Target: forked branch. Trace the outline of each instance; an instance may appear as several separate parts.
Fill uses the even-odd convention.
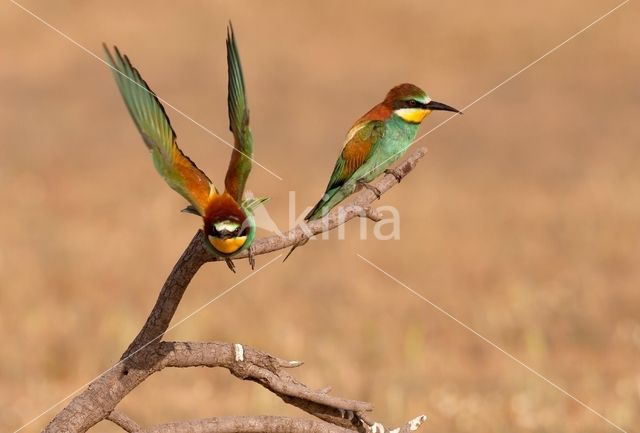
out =
[[[199,433],[252,432],[329,432],[344,433],[351,431],[382,433],[387,430],[381,424],[371,421],[365,413],[373,410],[370,403],[330,396],[326,390],[314,390],[296,380],[285,370],[302,365],[297,361],[286,361],[261,351],[237,344],[211,342],[195,343],[161,341],[192,278],[204,263],[220,260],[212,255],[204,248],[202,231],[198,231],[170,273],[145,324],[122,356],[120,361],[93,381],[87,388],[71,400],[67,406],[55,416],[44,431],[48,433],[84,432],[100,421],[107,419],[129,432],[195,432]],[[124,414],[114,410],[122,399],[152,374],[168,367],[186,368],[196,366],[227,368],[236,377],[258,383],[280,397],[284,401],[313,415],[323,421],[268,416],[254,417],[222,417],[167,424],[144,428]],[[254,256],[284,249],[300,243],[309,237],[335,228],[356,217],[364,217],[379,221],[380,216],[370,205],[378,198],[371,190],[365,189],[355,195],[351,205],[332,212],[323,219],[311,222],[304,227],[297,227],[285,233],[256,240],[252,247]],[[392,174],[383,176],[373,185],[382,195],[394,186],[413,169],[426,152],[424,148],[416,149]],[[416,429],[426,418],[420,415],[392,433],[407,433]],[[245,258],[248,254],[244,253],[233,259]]]

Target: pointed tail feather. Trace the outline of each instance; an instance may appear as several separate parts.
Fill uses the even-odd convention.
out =
[[[323,195],[323,196],[316,204],[307,214],[305,217],[305,221],[308,221],[322,218],[330,209],[325,209],[326,205],[334,195],[338,192],[339,188],[335,188],[334,190],[330,190]]]
[[[284,263],[297,247],[305,245],[309,240],[309,238],[304,238],[304,239],[297,243],[292,246],[292,247],[283,260],[283,264]]]
[[[336,206],[354,192],[355,186],[350,183],[347,183],[329,190],[324,195],[305,217],[305,221],[310,221],[320,219],[326,215]],[[292,247],[283,260],[284,263],[296,248],[305,244],[308,242],[309,238],[306,238],[292,246]]]
[[[292,246],[292,247],[285,257],[282,262],[284,263],[293,252],[298,246],[298,244],[296,244]]]
[[[328,191],[305,217],[305,221],[316,220],[322,218],[332,210],[337,205],[349,196],[354,191],[355,187],[349,184],[345,184]]]

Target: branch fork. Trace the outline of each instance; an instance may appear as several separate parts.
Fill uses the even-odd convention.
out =
[[[416,430],[426,419],[424,415],[414,418],[401,427],[390,429],[370,419],[368,413],[374,409],[371,403],[332,396],[330,387],[314,390],[294,378],[286,370],[303,366],[303,361],[282,359],[240,343],[206,342],[174,342],[161,340],[192,278],[205,263],[222,260],[210,254],[204,246],[204,233],[199,229],[175,265],[161,289],[154,307],[142,328],[116,364],[97,378],[83,391],[77,395],[56,415],[45,429],[45,433],[83,433],[105,418],[130,433],[251,433],[255,432],[278,433],[285,431],[299,433],[347,433],[355,431],[362,433],[409,433]],[[288,403],[318,418],[309,419],[269,416],[242,416],[209,418],[143,427],[127,415],[116,409],[121,400],[151,375],[167,368],[188,368],[192,367],[225,368],[237,378],[258,383]],[[325,218],[296,227],[286,233],[259,239],[252,245],[251,254],[255,256],[284,249],[299,244],[310,237],[335,228],[356,217],[379,221],[383,217],[371,205],[378,197],[372,190],[364,189],[355,194],[351,204],[329,213]],[[426,149],[419,148],[394,170],[388,172],[371,186],[382,195],[396,185],[412,170],[426,153]],[[247,258],[249,253],[245,251],[233,259]]]

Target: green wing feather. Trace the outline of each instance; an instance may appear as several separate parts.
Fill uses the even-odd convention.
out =
[[[348,135],[348,139],[337,161],[323,196],[305,217],[305,220],[317,219],[323,216],[352,193],[357,179],[352,179],[354,174],[371,156],[375,147],[383,136],[385,130],[383,121],[369,121],[365,124],[355,125]],[[350,182],[348,186],[344,185]]]
[[[117,47],[114,47],[115,55],[111,54],[110,50],[104,45],[107,58],[113,70],[114,77],[124,101],[135,124],[141,134],[146,145],[151,152],[155,168],[168,184],[173,189],[184,197],[198,214],[203,216],[209,200],[210,191],[213,187],[209,179],[179,148],[176,141],[176,135],[161,103],[141,76],[137,69],[133,67],[127,56],[122,56]]]
[[[234,147],[225,179],[225,189],[237,202],[241,203],[247,179],[251,170],[251,161],[253,146],[253,140],[249,125],[249,112],[247,104],[244,81],[238,52],[232,26],[229,24],[226,46],[227,50],[228,76],[228,106],[230,129],[234,136]]]
[[[252,212],[257,208],[262,205],[270,199],[269,197],[255,197],[244,200],[242,206]]]

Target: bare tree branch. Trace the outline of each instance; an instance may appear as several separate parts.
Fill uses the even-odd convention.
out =
[[[367,217],[375,221],[380,219],[380,214],[369,206],[378,198],[373,192],[367,189],[363,189],[355,195],[351,205],[335,209],[323,219],[312,221],[306,224],[308,232],[301,226],[296,227],[282,234],[259,239],[254,242],[252,249],[254,255],[259,255],[288,248],[302,242],[310,235],[316,235],[333,229],[356,217]],[[396,185],[415,168],[419,161],[426,153],[426,148],[422,147],[413,151],[406,160],[394,169],[399,178],[390,174],[383,176],[373,185],[382,195]],[[223,260],[210,254],[207,261],[217,261]],[[248,257],[248,252],[242,252],[234,260]]]
[[[286,432],[309,433],[352,433],[352,431],[333,425],[319,421],[307,419],[302,419],[274,416],[236,416],[232,417],[224,417],[195,420],[164,424],[156,426],[143,430],[144,433],[263,433],[279,433]]]
[[[204,263],[219,260],[208,252],[203,244],[204,234],[200,229],[196,234],[172,270],[160,292],[157,301],[143,327],[116,364],[96,379],[83,391],[72,399],[66,407],[58,413],[43,431],[47,433],[85,432],[97,423],[107,418],[128,431],[145,431],[123,414],[113,411],[119,402],[148,377],[166,367],[188,367],[197,366],[224,367],[237,377],[259,383],[289,403],[329,423],[324,425],[316,421],[302,421],[276,417],[240,417],[190,421],[192,430],[179,423],[157,426],[148,431],[171,432],[194,431],[200,432],[243,431],[341,432],[345,430],[375,433],[381,433],[386,429],[380,424],[368,421],[363,412],[373,410],[370,403],[330,396],[326,390],[315,391],[291,377],[284,369],[301,365],[300,361],[286,361],[249,347],[222,343],[193,343],[161,342],[190,281]],[[305,227],[297,227],[285,233],[257,240],[252,247],[253,255],[260,255],[286,248],[300,243],[309,237],[335,228],[356,217],[366,217],[375,221],[380,219],[380,215],[370,207],[377,197],[374,193],[367,189],[355,194],[352,204],[331,213],[323,219],[311,222]],[[389,190],[413,169],[427,151],[420,147],[395,169],[395,175],[385,175],[373,185],[382,194]],[[418,422],[414,420],[394,433],[407,433],[416,429],[424,419]],[[237,259],[246,258],[248,253],[242,253]],[[250,421],[243,425],[242,418]]]
[[[266,353],[243,345],[243,359],[239,362],[235,357],[235,352],[232,344],[213,342],[196,343],[190,342],[161,342],[160,351],[163,360],[161,365],[171,367],[195,367],[199,366],[227,368],[233,375],[244,380],[253,380],[284,399],[287,398],[299,400],[299,404],[291,403],[305,410],[304,406],[309,403],[314,403],[337,411],[370,411],[374,408],[371,403],[357,401],[331,396],[326,393],[312,390],[305,385],[298,382],[285,371],[281,369],[282,364],[288,362],[274,357]]]
[[[236,416],[218,417],[184,421],[161,424],[145,428],[141,428],[138,424],[123,413],[114,411],[106,418],[130,433],[256,433],[260,432],[269,433],[291,432],[304,433],[352,433],[352,430],[325,422],[313,420],[278,416]],[[396,429],[389,429],[378,423],[361,420],[362,425],[368,425],[370,433],[410,433],[414,431],[427,419],[422,415],[409,421],[404,425]]]
[[[127,359],[131,354],[152,343],[157,345],[168,327],[188,285],[199,269],[207,260],[209,254],[206,250],[202,241],[203,231],[198,231],[172,270],[162,288],[155,305],[142,329],[124,353],[121,359]]]
[[[140,426],[134,421],[122,412],[113,411],[107,416],[106,420],[107,419],[120,427],[124,430],[129,433],[137,433],[141,432]]]

